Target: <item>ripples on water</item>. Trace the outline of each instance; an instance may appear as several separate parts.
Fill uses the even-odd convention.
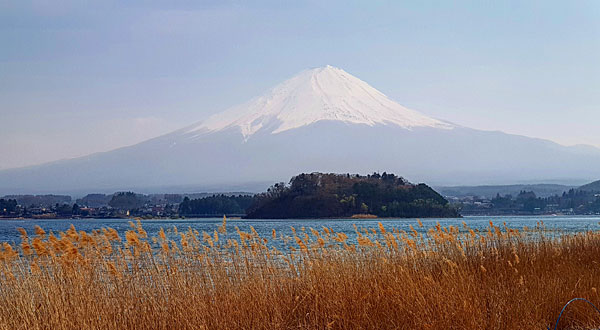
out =
[[[229,234],[235,234],[235,226],[244,231],[249,231],[252,225],[262,237],[270,237],[274,228],[278,234],[292,235],[291,226],[299,230],[304,226],[307,231],[310,227],[320,230],[325,226],[332,229],[336,232],[344,232],[350,237],[355,237],[353,224],[360,228],[376,228],[379,221],[388,229],[396,228],[400,230],[408,231],[411,224],[418,231],[424,233],[438,222],[443,226],[457,226],[461,229],[463,220],[471,229],[487,230],[490,221],[499,226],[505,222],[509,228],[521,229],[525,226],[532,228],[541,220],[547,229],[568,233],[582,232],[592,230],[600,230],[600,217],[573,216],[513,217],[475,217],[434,219],[421,219],[424,226],[420,228],[417,223],[417,219],[314,219],[292,220],[248,220],[228,219],[227,226]],[[72,223],[76,229],[88,232],[105,227],[115,228],[123,239],[125,231],[130,229],[129,223],[130,219],[54,219],[52,220],[0,220],[0,242],[20,243],[20,238],[17,228],[22,226],[33,236],[34,225],[38,225],[47,231],[59,232],[67,230]],[[161,227],[167,230],[176,226],[179,231],[186,231],[189,227],[200,232],[213,233],[222,223],[222,218],[204,218],[200,219],[152,220],[142,220],[143,228],[147,231],[149,236],[156,236]]]

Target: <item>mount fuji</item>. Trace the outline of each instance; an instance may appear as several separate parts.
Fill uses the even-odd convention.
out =
[[[400,105],[363,81],[338,68],[328,66],[304,71],[248,102],[214,115],[201,122],[135,145],[92,155],[30,167],[0,171],[0,193],[27,193],[132,190],[149,189],[160,190],[165,187],[248,187],[261,182],[259,190],[272,182],[286,180],[301,172],[371,173],[375,171],[393,172],[410,180],[441,185],[573,180],[590,180],[600,178],[600,149],[579,146],[567,147],[550,141],[492,131],[476,130],[430,117]]]

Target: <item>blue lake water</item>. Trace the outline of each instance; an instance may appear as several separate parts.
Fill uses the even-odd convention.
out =
[[[452,225],[462,227],[462,221],[466,222],[468,226],[474,229],[485,229],[491,220],[497,225],[501,225],[505,222],[510,228],[535,227],[538,221],[543,221],[546,228],[568,233],[582,232],[592,230],[600,230],[600,216],[515,216],[493,217],[486,216],[484,217],[448,218],[440,219],[421,219],[425,227],[421,228],[417,225],[417,219],[343,219],[263,220],[250,220],[228,219],[227,226],[229,234],[233,232],[235,225],[244,231],[249,231],[252,225],[261,236],[270,237],[273,229],[285,235],[292,235],[291,226],[299,230],[304,226],[307,230],[311,227],[320,230],[324,226],[332,229],[337,232],[343,232],[352,237],[354,232],[353,223],[360,228],[376,228],[379,221],[388,229],[395,228],[408,231],[411,224],[417,231],[425,232],[438,222],[443,226]],[[123,239],[125,231],[130,229],[129,219],[53,219],[51,220],[0,220],[0,242],[19,243],[20,238],[17,228],[24,228],[33,236],[34,225],[38,225],[48,231],[58,232],[67,230],[72,223],[77,230],[83,230],[87,232],[104,227],[110,227],[116,229]],[[167,230],[175,226],[181,231],[186,231],[189,227],[200,232],[205,231],[211,234],[222,222],[222,218],[204,218],[200,219],[152,220],[142,220],[143,226],[150,236],[156,236],[161,227]]]

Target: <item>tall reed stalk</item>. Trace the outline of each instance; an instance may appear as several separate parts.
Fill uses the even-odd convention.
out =
[[[212,232],[200,233],[190,228],[182,231],[175,228],[160,231],[156,237],[149,237],[138,221],[121,237],[114,229],[105,228],[88,233],[71,228],[64,232],[48,233],[38,226],[32,236],[21,229],[21,244],[17,247],[4,242],[0,249],[0,329],[108,329],[125,328],[148,329],[355,329],[544,329],[555,321],[564,303],[575,297],[583,297],[600,306],[600,232],[590,232],[568,235],[548,235],[541,224],[535,228],[513,229],[491,223],[486,231],[473,230],[466,225],[445,227],[438,224],[425,235],[413,228],[407,232],[379,225],[375,228],[356,228],[353,235],[336,232],[329,227],[293,229],[289,237],[274,231],[263,238],[252,228],[248,233],[228,226],[225,220]],[[600,327],[597,315],[585,304],[573,304],[561,319],[560,329]]]

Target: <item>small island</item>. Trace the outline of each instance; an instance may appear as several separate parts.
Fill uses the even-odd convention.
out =
[[[447,200],[431,188],[425,184],[413,184],[401,177],[384,172],[383,174],[375,173],[366,176],[346,174],[320,173],[301,174],[293,177],[288,185],[281,183],[275,184],[264,193],[256,195],[254,202],[247,210],[246,218],[266,219],[309,218],[379,217],[411,218],[424,217],[460,217],[458,211],[449,205]]]

